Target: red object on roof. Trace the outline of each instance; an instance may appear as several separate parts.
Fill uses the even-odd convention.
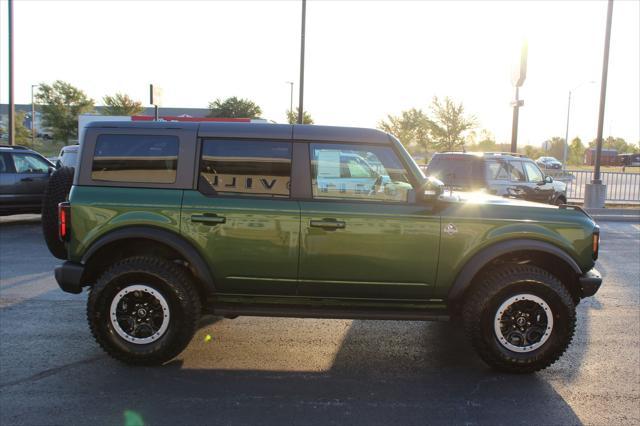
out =
[[[163,120],[170,121],[195,122],[251,122],[251,118],[222,118],[200,117],[169,116],[160,116],[159,118]],[[132,121],[153,121],[155,117],[151,116],[131,116]]]

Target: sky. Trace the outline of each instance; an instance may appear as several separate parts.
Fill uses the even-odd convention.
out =
[[[466,112],[475,116],[481,129],[490,130],[499,142],[510,142],[512,102],[511,70],[518,57],[522,40],[527,40],[529,50],[527,77],[519,96],[526,103],[520,111],[519,145],[537,145],[554,136],[565,136],[568,92],[579,85],[572,95],[570,138],[578,136],[585,142],[596,137],[607,3],[603,1],[447,1],[309,1],[307,7],[304,106],[318,124],[372,127],[387,116],[414,107],[427,111],[432,98],[448,96],[464,104]],[[61,79],[81,88],[101,106],[103,95],[124,92],[147,105],[150,82],[164,88],[164,106],[206,108],[211,100],[233,96],[250,98],[262,107],[264,118],[283,123],[290,103],[290,81],[294,81],[294,106],[298,101],[301,1],[48,1],[14,0],[15,96],[17,103],[30,103],[31,85]],[[614,6],[604,136],[612,135],[636,143],[640,140],[640,0],[616,0]],[[0,0],[0,102],[7,103],[7,1]]]

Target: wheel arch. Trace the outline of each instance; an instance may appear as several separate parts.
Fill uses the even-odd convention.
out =
[[[195,247],[180,235],[168,230],[149,226],[128,226],[111,231],[100,237],[91,244],[83,256],[81,261],[85,268],[83,275],[83,282],[93,283],[106,266],[120,259],[131,256],[150,253],[175,260],[179,260],[191,273],[197,282],[199,293],[204,297],[215,292],[215,286],[212,272],[204,259]]]
[[[474,284],[476,278],[494,265],[501,262],[510,262],[532,263],[546,270],[559,278],[568,289],[576,301],[579,301],[581,292],[577,278],[583,272],[577,262],[566,252],[557,246],[543,241],[527,239],[515,239],[513,240],[502,241],[486,247],[471,257],[458,273],[448,293],[448,299],[454,306],[463,300],[466,293]]]

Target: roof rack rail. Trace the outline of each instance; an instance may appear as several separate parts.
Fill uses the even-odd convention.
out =
[[[31,149],[29,148],[24,146],[18,145],[0,144],[0,147],[4,148],[21,149]]]
[[[484,152],[484,154],[489,155],[508,155],[518,157],[526,157],[526,155],[525,154],[510,152]]]

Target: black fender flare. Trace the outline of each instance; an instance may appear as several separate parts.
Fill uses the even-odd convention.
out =
[[[120,240],[131,239],[145,239],[155,241],[166,245],[177,251],[180,255],[187,259],[193,270],[195,277],[204,285],[207,292],[212,294],[216,291],[212,272],[206,262],[196,248],[183,237],[178,234],[164,229],[148,226],[128,226],[111,231],[100,237],[92,243],[86,251],[82,258],[82,264],[86,265],[89,260],[101,249],[109,244],[113,243]]]
[[[472,279],[486,264],[499,257],[510,252],[523,251],[532,251],[543,252],[555,256],[564,262],[578,275],[582,274],[582,270],[576,262],[567,252],[552,244],[538,240],[522,239],[515,239],[496,243],[483,249],[471,257],[471,259],[462,267],[448,293],[448,300],[454,300],[459,299],[472,284]]]

